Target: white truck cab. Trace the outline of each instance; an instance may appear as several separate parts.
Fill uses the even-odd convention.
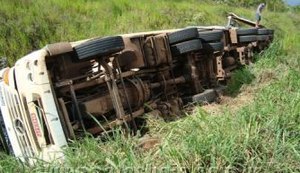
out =
[[[48,72],[46,68],[45,59],[47,52],[44,48],[43,49],[33,52],[17,61],[14,67],[10,68],[6,68],[1,71],[0,93],[1,115],[3,123],[1,124],[3,135],[6,145],[6,149],[17,157],[24,161],[32,162],[32,158],[38,158],[44,160],[52,160],[55,158],[62,156],[61,149],[63,146],[67,145],[67,141],[62,129],[62,126],[58,114],[57,106],[53,95],[55,94],[51,85]]]

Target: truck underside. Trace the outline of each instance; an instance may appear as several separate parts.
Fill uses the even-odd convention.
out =
[[[61,119],[64,125],[65,135],[73,139],[78,132],[86,131],[93,134],[99,133],[112,127],[134,119],[135,117],[140,116],[147,112],[153,112],[166,116],[179,113],[184,103],[192,101],[212,101],[211,95],[216,95],[213,90],[208,94],[202,97],[198,95],[209,89],[217,87],[221,84],[226,84],[226,80],[230,77],[230,72],[239,66],[247,64],[252,61],[253,52],[262,50],[272,40],[272,30],[259,29],[267,33],[265,39],[257,40],[259,35],[252,36],[247,33],[257,33],[258,29],[235,30],[235,32],[246,32],[246,34],[237,34],[238,39],[235,43],[230,40],[232,30],[223,30],[203,29],[194,27],[171,32],[163,32],[152,34],[140,34],[128,36],[117,36],[91,40],[73,47],[72,51],[47,58],[47,65],[61,112]],[[106,52],[97,52],[95,47],[108,42]],[[52,45],[53,47],[62,45]]]
[[[63,136],[67,139],[73,139],[86,133],[97,135],[118,125],[124,125],[136,130],[135,118],[147,113],[160,115],[166,117],[181,114],[182,106],[190,102],[212,102],[217,95],[217,88],[226,84],[233,70],[253,62],[253,56],[255,52],[260,52],[269,46],[273,39],[274,31],[270,29],[260,28],[249,28],[245,29],[230,27],[188,27],[190,28],[140,33],[98,38],[72,43],[59,43],[48,45],[44,48],[46,54],[43,58],[46,67],[46,71],[39,72],[39,76],[47,74],[47,80],[50,85],[50,90],[45,90],[53,98],[61,126],[61,134],[53,134],[53,127],[47,122],[46,99],[31,94],[32,101],[25,101],[24,94],[19,93],[20,100],[24,102],[24,119],[28,118],[28,128],[23,127],[23,119],[13,120],[16,131],[18,127],[25,131],[31,131],[31,141],[37,145],[37,151],[45,145],[56,145],[55,136]],[[9,121],[1,116],[0,123],[2,131],[1,144],[6,150],[10,150],[12,141],[6,133],[7,126],[3,120]],[[14,85],[15,90],[20,89],[22,84],[18,84],[17,79],[11,79],[16,81]],[[31,104],[37,112],[31,116]],[[32,66],[38,66],[39,62],[35,59]],[[39,139],[37,132],[42,133],[43,139]],[[23,70],[16,71],[15,75],[21,74]],[[32,80],[33,71],[27,78]],[[235,19],[243,20],[234,15]],[[1,87],[1,94],[5,93]],[[42,132],[38,131],[42,126]],[[24,157],[28,154],[22,153]]]

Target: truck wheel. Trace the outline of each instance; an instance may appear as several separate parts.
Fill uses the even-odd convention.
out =
[[[186,29],[185,29],[171,33],[168,34],[169,43],[170,45],[185,41],[197,38],[198,36],[198,29],[196,28],[188,28]]]
[[[264,41],[268,40],[269,36],[267,35],[258,35],[257,38],[258,41]]]
[[[96,38],[74,47],[74,49],[78,59],[81,60],[88,60],[94,58],[98,56],[106,56],[120,51],[124,49],[124,45],[123,38],[120,36],[111,36],[113,37]]]
[[[257,36],[255,35],[249,35],[245,36],[239,36],[238,39],[239,37],[239,42],[242,43],[254,42],[257,41]]]
[[[206,31],[204,32],[199,32],[199,38],[204,42],[209,42],[220,41],[222,39],[223,35],[223,31]]]
[[[259,29],[254,28],[250,28],[248,29],[237,29],[237,35],[256,35],[258,30]]]
[[[258,35],[265,35],[269,34],[269,30],[267,29],[265,29],[261,28],[263,29],[258,29]]]
[[[202,43],[200,39],[193,39],[195,40],[191,40],[176,44],[172,46],[171,47],[171,51],[173,56],[175,56],[187,53],[194,51],[196,51],[202,49]]]
[[[274,34],[274,30],[272,29],[268,29],[269,33],[267,33],[273,35]]]
[[[217,94],[215,90],[213,89],[207,89],[203,91],[203,92],[192,96],[191,99],[192,102],[198,102],[202,103],[200,102],[210,103],[216,100],[217,96]]]
[[[203,50],[209,52],[222,51],[224,50],[224,46],[223,42],[218,42],[214,43],[203,43]]]

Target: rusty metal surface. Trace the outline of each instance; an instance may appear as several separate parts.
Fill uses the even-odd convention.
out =
[[[256,23],[247,19],[241,17],[234,13],[230,12],[228,15],[229,17],[230,15],[233,19],[245,24],[250,25],[248,26],[255,27],[256,25]],[[259,25],[259,27],[264,28],[264,26],[263,25]]]
[[[233,28],[229,30],[230,36],[230,42],[233,44],[237,44],[238,42],[237,33],[236,28]]]
[[[259,52],[266,48],[272,40],[273,36],[261,41],[249,43],[240,43],[235,28],[226,28],[222,28],[223,34],[222,38],[218,42],[224,43],[224,49],[215,52],[202,49],[173,56],[170,47],[175,45],[170,45],[167,34],[178,30],[170,30],[150,32],[146,34],[132,34],[122,35],[125,47],[122,51],[106,56],[100,56],[88,61],[79,62],[75,61],[72,53],[63,53],[47,59],[47,64],[62,116],[66,132],[70,138],[86,128],[89,133],[96,134],[113,127],[122,124],[148,112],[148,113],[166,117],[181,113],[183,105],[183,100],[187,98],[192,98],[191,101],[212,101],[217,95],[213,88],[218,87],[220,82],[224,82],[230,78],[231,72],[241,65],[245,65],[253,62],[253,52]],[[214,31],[214,28],[208,28],[205,32]]]

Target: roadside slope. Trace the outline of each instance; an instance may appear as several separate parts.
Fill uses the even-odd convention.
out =
[[[61,165],[57,163],[49,164],[39,163],[33,168],[23,165],[13,158],[0,154],[0,168],[3,172],[22,170],[38,172],[56,170],[111,170],[120,171],[138,169],[147,171],[162,168],[176,170],[187,169],[191,172],[197,172],[201,169],[216,171],[230,170],[239,172],[243,170],[268,172],[281,171],[295,171],[300,169],[298,165],[300,158],[300,138],[299,134],[300,112],[300,51],[299,13],[291,12],[277,12],[265,11],[263,21],[264,25],[276,29],[276,38],[270,48],[261,55],[257,55],[257,62],[251,66],[236,72],[229,87],[235,88],[228,97],[231,104],[221,104],[213,114],[201,106],[191,115],[173,122],[164,122],[150,117],[148,121],[149,136],[156,139],[148,150],[140,146],[140,137],[131,137],[116,131],[113,139],[102,143],[99,139],[87,138],[80,142],[74,142],[66,151],[66,162]],[[145,1],[138,1],[134,4],[124,0],[96,2],[90,1],[84,4],[80,1],[59,4],[57,0],[51,0],[44,4],[38,2],[27,11],[32,16],[25,20],[13,20],[8,17],[13,29],[5,39],[12,39],[9,44],[1,38],[1,53],[5,52],[6,56],[13,57],[12,62],[26,52],[51,42],[63,40],[75,40],[89,37],[146,30],[184,27],[190,25],[226,24],[226,12],[232,11],[243,16],[253,19],[253,10],[222,5],[212,5],[199,3],[195,1],[183,2],[154,1],[150,3]],[[38,26],[36,30],[28,32],[32,34],[37,31],[37,38],[25,33],[20,26]],[[25,7],[32,6],[24,3],[22,7],[16,6],[15,16],[24,16]],[[15,5],[8,3],[0,7],[2,13],[13,15],[8,11]],[[32,17],[37,13],[37,9],[50,6],[40,15]],[[242,104],[238,104],[243,95],[250,99]],[[10,28],[1,27],[5,32]],[[26,42],[31,39],[34,43]]]

